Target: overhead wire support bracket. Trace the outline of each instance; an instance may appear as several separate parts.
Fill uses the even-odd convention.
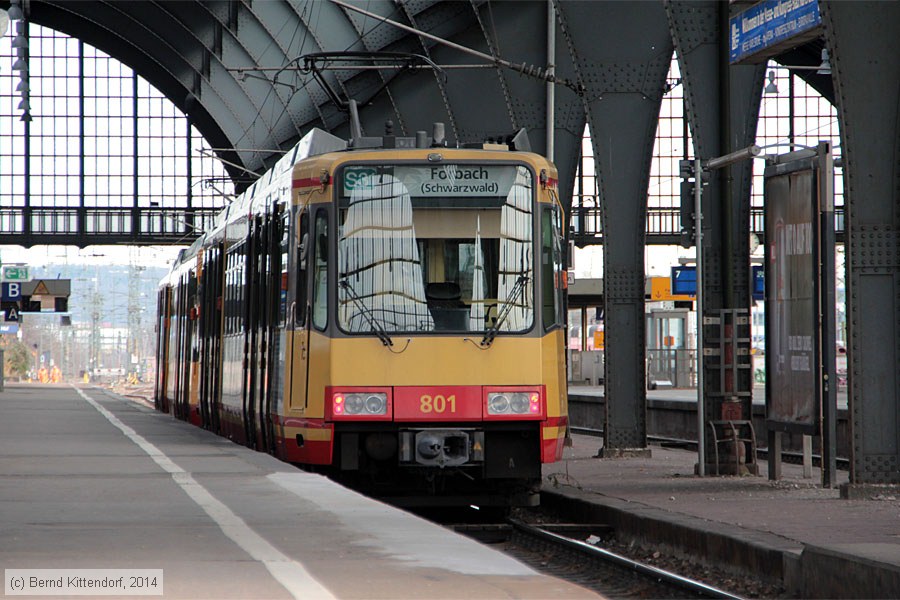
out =
[[[544,69],[538,66],[511,62],[467,47],[376,14],[338,0],[329,0],[334,4],[351,11],[359,13],[383,23],[391,25],[406,32],[411,33],[484,60],[497,66],[501,66],[528,76],[567,87],[580,96],[584,94],[584,87],[579,84],[568,79],[558,78],[548,69]]]
[[[447,80],[442,68],[425,56],[411,53],[391,52],[376,52],[344,51],[342,52],[323,52],[306,54],[299,57],[295,61],[303,60],[303,66],[299,69],[304,73],[310,73],[319,84],[330,100],[338,109],[346,112],[350,110],[350,100],[343,100],[322,73],[327,70],[347,70],[391,68],[397,69],[401,72],[419,68],[429,68],[435,71],[442,79]],[[385,81],[382,86],[372,94],[372,98],[377,97],[387,86],[391,82]],[[363,62],[371,62],[375,65],[359,65]]]

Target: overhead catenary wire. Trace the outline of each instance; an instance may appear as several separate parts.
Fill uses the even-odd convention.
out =
[[[422,37],[473,56],[480,58],[492,64],[505,67],[531,77],[554,83],[558,83],[571,89],[580,95],[584,92],[580,85],[567,79],[559,78],[540,67],[523,63],[516,63],[492,56],[420,30],[372,13],[338,0],[329,0],[334,4],[346,9],[377,19],[382,22],[389,24],[402,30]]]

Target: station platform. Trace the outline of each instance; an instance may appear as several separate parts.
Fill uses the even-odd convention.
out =
[[[759,463],[761,476],[695,477],[696,452],[650,446],[650,457],[595,458],[603,440],[594,436],[573,435],[573,446],[565,449],[563,461],[544,467],[544,503],[564,505],[613,526],[621,536],[632,536],[643,544],[658,545],[699,556],[710,564],[727,567],[782,583],[790,597],[815,598],[900,598],[900,494],[890,488],[873,488],[869,500],[841,500],[839,489],[823,489],[820,470],[813,468],[813,479],[803,479],[801,465],[784,464],[781,481],[768,481],[766,463]],[[839,483],[847,482],[848,472],[839,471]]]
[[[646,391],[646,422],[647,434],[653,438],[694,442],[697,438],[697,389],[670,388]],[[590,386],[570,383],[568,390],[569,425],[575,430],[584,433],[598,434],[604,428],[605,412],[605,386]],[[850,456],[852,445],[847,389],[839,389],[836,396],[836,454],[843,460]],[[751,413],[758,448],[764,448],[768,445],[766,419],[765,385],[756,385],[753,390]],[[802,453],[802,435],[785,433],[782,438],[783,450],[787,452]]]
[[[304,473],[265,454],[255,452],[100,388],[63,385],[7,385],[0,395],[0,563],[9,581],[13,569],[160,569],[164,598],[584,598],[596,596],[586,589],[540,574],[501,553],[421,519],[349,491],[320,476]]]

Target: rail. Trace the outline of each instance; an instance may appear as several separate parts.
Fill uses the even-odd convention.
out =
[[[202,231],[211,226],[220,209],[208,208],[106,208],[12,207],[0,209],[0,240],[5,244],[15,244],[29,247],[36,244],[62,244],[82,247],[95,244],[178,245],[191,243]]]
[[[179,245],[191,243],[199,233],[209,227],[220,209],[216,208],[108,208],[9,207],[0,209],[0,240],[5,244],[14,244],[29,247],[36,244],[69,244],[79,246],[95,244]],[[681,217],[679,208],[648,208],[646,220],[646,243],[652,245],[676,245],[680,243]],[[570,220],[575,242],[579,246],[603,243],[601,212],[599,207],[573,206]],[[750,231],[764,241],[764,221],[762,207],[752,207],[750,218]],[[845,219],[843,207],[835,207],[835,229],[838,242],[843,242]]]
[[[679,208],[652,208],[647,209],[646,228],[646,243],[653,245],[676,245],[680,243],[681,217]],[[600,208],[595,206],[576,206],[572,208],[570,223],[574,233],[574,240],[577,245],[601,244],[603,240]],[[752,207],[750,215],[750,231],[758,236],[762,244],[764,240],[764,213],[762,207]],[[843,207],[835,207],[835,230],[838,242],[844,242],[845,216]]]
[[[690,597],[740,599],[740,597],[723,590],[669,571],[639,562],[597,546],[537,527],[510,517],[509,522],[516,531],[541,540],[551,545],[567,549],[585,557],[615,568],[624,573],[629,573],[634,577],[644,579],[654,587],[648,589],[635,586],[627,586],[641,591],[632,595],[643,598],[648,591],[655,597],[673,597],[669,590],[674,589],[689,593]],[[626,592],[625,597],[630,596]]]

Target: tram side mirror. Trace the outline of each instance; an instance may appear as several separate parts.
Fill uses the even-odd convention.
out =
[[[298,253],[299,255],[298,260],[299,264],[299,268],[301,271],[305,271],[307,267],[308,247],[308,233],[304,233],[301,240],[299,249]]]

